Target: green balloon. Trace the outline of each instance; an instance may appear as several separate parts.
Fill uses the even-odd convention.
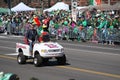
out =
[[[57,30],[59,27],[58,23],[55,23],[54,26]]]

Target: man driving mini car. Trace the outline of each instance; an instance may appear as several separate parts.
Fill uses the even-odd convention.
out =
[[[27,31],[26,36],[27,39],[30,46],[30,52],[32,56],[33,45],[37,37],[37,32],[34,28],[34,24],[30,24],[30,29]]]

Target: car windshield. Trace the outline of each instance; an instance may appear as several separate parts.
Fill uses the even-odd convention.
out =
[[[49,42],[50,41],[50,37],[49,34],[45,34],[47,35],[43,35],[43,42]]]

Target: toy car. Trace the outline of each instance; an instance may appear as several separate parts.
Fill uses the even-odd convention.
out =
[[[4,75],[4,72],[0,72],[0,80],[19,80],[19,79],[18,75],[11,73],[5,73]]]
[[[30,49],[29,51],[30,46],[28,44],[20,43],[16,43],[16,51],[18,54],[17,58],[17,62],[20,64],[25,64],[27,59],[33,59],[33,62],[36,67],[42,65],[42,63],[46,63],[50,60],[49,59],[55,58],[53,59],[56,59],[58,64],[63,64],[63,66],[66,62],[66,55],[64,54],[64,50],[62,46],[56,42],[51,42],[47,37],[45,41],[44,39],[42,43],[36,42],[33,46],[32,56],[30,53]]]

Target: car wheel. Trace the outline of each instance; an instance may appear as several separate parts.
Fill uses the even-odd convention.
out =
[[[17,57],[17,62],[20,64],[25,64],[26,62],[26,58],[23,54],[19,54]]]
[[[62,65],[66,64],[66,56],[64,54],[62,57],[58,57],[57,60],[58,64]]]
[[[37,68],[38,67],[42,64],[43,60],[42,58],[38,53],[37,55],[35,55],[34,60],[34,64]]]
[[[12,74],[9,79],[10,80],[18,80],[21,79],[17,76],[19,75],[13,74]]]

